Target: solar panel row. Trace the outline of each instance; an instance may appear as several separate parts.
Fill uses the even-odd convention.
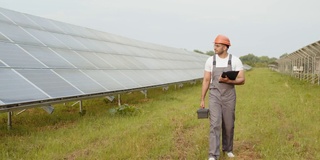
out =
[[[103,32],[56,21],[0,8],[0,106],[7,106],[15,104],[23,105],[25,103],[61,98],[80,96],[146,87],[191,80],[201,78],[203,73],[203,65],[207,56],[184,50],[139,41]]]

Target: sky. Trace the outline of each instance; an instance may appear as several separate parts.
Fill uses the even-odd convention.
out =
[[[278,58],[285,53],[289,54],[303,47],[320,40],[320,35],[319,31],[320,25],[320,0],[314,0],[215,0],[0,0],[0,7],[20,12],[55,20],[114,34],[146,42],[177,48],[185,49],[190,51],[197,50],[204,52],[213,51],[213,41],[218,34],[226,35],[231,40],[231,46],[228,52],[239,57],[251,54],[258,56],[265,56]]]

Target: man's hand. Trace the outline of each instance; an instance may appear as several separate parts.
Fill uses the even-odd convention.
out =
[[[206,101],[202,100],[201,99],[200,108],[205,108],[205,102]]]
[[[224,78],[220,76],[219,79],[219,83],[228,83],[230,80],[226,75],[225,78]]]

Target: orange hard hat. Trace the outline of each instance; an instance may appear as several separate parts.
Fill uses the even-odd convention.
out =
[[[231,45],[229,38],[223,35],[218,35],[215,40],[214,43],[224,44],[228,46],[232,46]]]

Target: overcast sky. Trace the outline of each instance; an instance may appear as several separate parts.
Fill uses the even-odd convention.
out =
[[[285,53],[291,53],[305,46],[320,40],[320,0],[314,0],[214,0],[0,0],[0,7],[33,15],[73,24],[135,39],[176,48],[183,48],[192,51],[196,49],[205,52],[213,49],[213,40],[219,34],[223,34],[229,37],[232,45],[228,52],[238,56],[242,56],[251,53],[258,56],[278,57]]]

